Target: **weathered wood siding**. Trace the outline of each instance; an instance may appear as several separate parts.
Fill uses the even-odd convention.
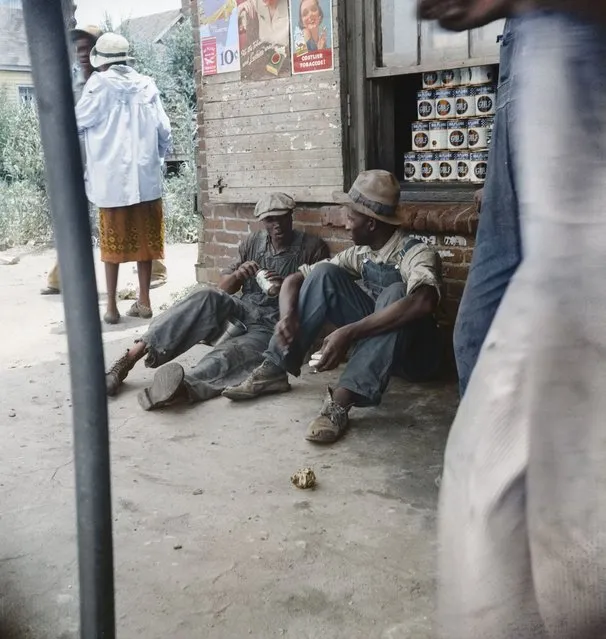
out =
[[[29,87],[33,87],[34,85],[33,79],[31,73],[27,71],[14,71],[0,70],[0,95],[5,95],[9,103],[17,104],[19,100],[19,86]]]
[[[339,73],[338,23],[337,0],[333,0],[333,16],[335,55],[335,70],[256,82],[241,82],[240,72],[202,78],[201,106],[203,121],[201,134],[205,148],[207,178],[209,203],[252,203],[269,190],[283,190],[302,202],[329,202],[334,190],[343,188],[342,109]],[[221,193],[217,185],[224,185]]]

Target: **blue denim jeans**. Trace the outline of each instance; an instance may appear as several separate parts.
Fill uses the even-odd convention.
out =
[[[514,67],[519,87],[515,118],[516,178],[524,258],[512,278],[485,341],[451,431],[446,449],[439,513],[439,606],[443,635],[449,639],[587,639],[606,636],[606,312],[606,63],[606,29],[562,13],[537,13],[524,16],[516,31],[521,43]]]
[[[345,270],[332,264],[318,264],[303,283],[299,298],[298,310],[300,326],[299,334],[287,354],[283,353],[274,336],[264,357],[294,375],[299,375],[304,356],[312,345],[327,321],[338,327],[354,323],[406,297],[407,287],[402,281],[389,283],[374,299],[364,291]],[[400,329],[361,340],[355,344],[349,361],[339,381],[339,386],[359,395],[362,399],[356,406],[372,406],[379,405],[392,375],[397,375],[416,382],[428,381],[435,375],[439,367],[441,354],[441,344],[435,320],[431,315],[409,323]]]
[[[514,68],[514,60],[519,44],[516,31],[520,19],[511,19],[506,23],[501,48],[499,85],[488,172],[483,194],[482,207],[472,263],[456,321],[454,333],[454,348],[459,380],[460,395],[464,394],[485,338],[510,281],[521,261],[520,225],[515,176],[515,144],[513,140],[514,109],[517,87]]]

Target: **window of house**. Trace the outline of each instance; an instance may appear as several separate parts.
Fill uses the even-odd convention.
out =
[[[364,25],[366,60],[367,137],[366,168],[385,168],[395,173],[401,179],[403,199],[469,200],[484,178],[495,109],[499,54],[498,38],[503,29],[504,21],[500,21],[483,28],[457,33],[445,31],[436,23],[420,22],[416,17],[417,0],[373,0],[365,3]]]
[[[19,92],[19,98],[21,103],[25,105],[33,105],[35,97],[34,87],[28,86],[19,86],[18,90]]]

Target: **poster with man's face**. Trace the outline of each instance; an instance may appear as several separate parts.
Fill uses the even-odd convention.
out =
[[[288,0],[238,0],[238,23],[239,29],[241,76],[243,80],[255,81],[291,76],[290,59],[290,25]]]
[[[292,37],[292,68],[293,74],[298,74],[332,70],[334,66],[333,31],[332,14],[332,0],[290,0],[291,29]]]

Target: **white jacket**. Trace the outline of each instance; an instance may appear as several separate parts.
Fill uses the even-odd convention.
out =
[[[108,208],[121,207],[162,198],[162,167],[165,155],[170,150],[172,139],[170,124],[161,102],[159,92],[153,80],[124,65],[116,65],[104,72],[94,73],[85,85],[82,96],[75,109],[79,133],[84,137],[86,156],[86,182],[88,198],[99,207]]]

